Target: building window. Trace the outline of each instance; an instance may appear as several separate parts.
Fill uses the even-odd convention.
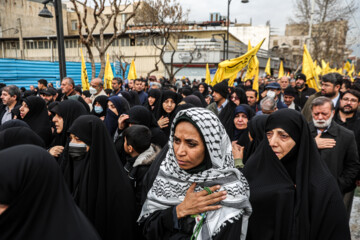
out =
[[[274,40],[273,42],[273,46],[278,46],[278,40]]]
[[[49,48],[48,43],[48,41],[44,41],[44,48],[47,49]]]
[[[75,30],[79,29],[77,27],[77,20],[72,20],[71,23],[71,30],[75,31]]]
[[[296,39],[297,40],[293,40],[293,46],[299,46],[300,44],[300,40]]]
[[[73,48],[73,41],[71,40],[67,41],[69,42],[69,48]]]
[[[65,48],[69,48],[69,44],[67,40],[65,40]]]
[[[134,38],[130,40],[130,46],[135,46],[135,38]]]
[[[51,42],[53,43],[53,48],[56,48],[57,46],[57,41],[55,40]]]
[[[43,41],[39,41],[38,43],[38,47],[39,49],[43,49],[44,48],[43,45]]]

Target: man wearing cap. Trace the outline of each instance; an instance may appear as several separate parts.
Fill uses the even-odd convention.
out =
[[[272,82],[265,86],[265,90],[262,94],[264,97],[264,95],[266,96],[274,99],[276,103],[277,109],[280,109],[287,108],[287,107],[284,103],[279,100],[279,95],[281,91],[281,89],[280,84],[276,82]]]
[[[304,74],[300,73],[298,74],[297,74],[295,78],[296,82],[295,88],[297,92],[296,96],[295,97],[295,103],[302,108],[303,108],[307,100],[312,94],[316,93],[315,89],[311,88],[310,89],[306,83],[306,77]]]
[[[289,109],[293,109],[299,111],[300,113],[301,109],[298,105],[294,103],[295,97],[297,93],[295,89],[293,87],[289,86],[284,90],[284,103],[287,105]]]
[[[50,103],[55,101],[57,97],[57,93],[56,89],[52,88],[49,87],[49,88],[41,90],[40,93],[40,97],[45,100],[46,104],[49,105]]]
[[[223,81],[214,85],[212,95],[215,102],[209,105],[208,104],[207,110],[208,109],[216,114],[223,125],[228,135],[231,136],[233,135],[233,122],[236,105],[233,101],[229,101],[227,98],[229,93],[228,88],[228,80],[223,80]]]
[[[225,107],[228,103],[227,97],[229,93],[228,88],[227,81],[223,81],[221,82],[216,84],[213,88],[213,94],[212,94],[214,102],[206,108],[213,112],[218,116],[219,114]]]

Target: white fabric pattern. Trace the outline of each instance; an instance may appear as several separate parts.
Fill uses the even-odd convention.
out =
[[[139,220],[158,210],[164,210],[181,203],[184,199],[187,190],[193,182],[197,183],[195,191],[201,191],[206,187],[210,187],[217,184],[221,185],[220,191],[227,190],[227,198],[219,203],[223,206],[218,210],[208,212],[203,226],[197,239],[211,239],[228,223],[238,219],[242,218],[242,234],[240,239],[245,239],[247,230],[248,220],[252,210],[249,200],[249,186],[245,178],[234,166],[231,143],[225,129],[216,115],[207,109],[199,108],[191,108],[179,112],[176,116],[171,127],[171,132],[169,140],[169,149],[166,156],[161,165],[157,176],[148,194],[140,215]],[[198,127],[201,131],[212,162],[212,168],[196,174],[190,174],[180,168],[175,157],[173,146],[174,127],[179,117],[187,114]]]

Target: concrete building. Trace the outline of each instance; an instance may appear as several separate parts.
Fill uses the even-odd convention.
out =
[[[331,63],[333,67],[342,67],[342,64],[347,58],[351,52],[346,46],[346,37],[348,29],[348,22],[344,20],[327,22],[321,24],[314,24],[312,29],[311,38],[309,35],[309,26],[306,24],[287,24],[286,27],[284,36],[271,36],[270,39],[269,49],[272,50],[283,59],[286,66],[287,67],[295,69],[302,63],[303,49],[303,45],[306,44],[308,49],[310,52],[313,59],[319,62],[323,59],[324,60]]]
[[[55,18],[46,19],[38,16],[44,5],[26,0],[8,0],[0,2],[0,58],[16,58],[30,60],[58,61]],[[188,61],[190,54],[196,49],[192,63],[180,72],[177,76],[188,75],[198,79],[205,76],[205,66],[208,62],[211,68],[216,68],[218,63],[224,60],[224,38],[220,37],[226,35],[226,21],[218,14],[210,14],[210,21],[199,23],[189,23],[178,30],[178,38],[169,40],[177,47],[173,60],[171,62],[169,51],[165,51],[165,64],[173,63],[175,67],[181,67]],[[128,63],[134,58],[138,76],[146,76],[154,67],[159,58],[160,52],[152,43],[151,38],[159,45],[164,45],[165,39],[147,31],[143,27],[134,25],[130,20],[126,33],[122,35],[113,42],[107,51],[110,56],[110,62],[116,62],[121,55]],[[72,3],[63,1],[64,38],[66,61],[81,62],[80,49],[83,50],[85,61],[89,61],[86,49],[81,42],[78,31],[78,19]],[[247,41],[251,40],[252,45],[256,44],[269,34],[269,27],[246,26],[231,24],[230,28],[229,49],[229,58],[238,57],[247,51]],[[261,73],[265,67],[267,59],[271,56],[267,50],[268,46],[268,37],[258,55],[260,64]],[[132,5],[118,16],[116,24],[119,29],[124,29],[124,21],[133,10]],[[158,77],[166,75],[165,67],[161,62],[157,71],[151,74]],[[105,44],[113,34],[111,26],[104,31]],[[94,9],[87,7],[88,16],[87,20],[90,27],[95,20],[90,16]],[[94,32],[95,41],[99,43],[99,25]],[[100,62],[95,45],[92,50],[95,55],[95,61]],[[272,68],[279,64],[275,57],[272,63]],[[55,15],[53,6],[47,5],[48,9]],[[111,9],[107,8],[103,11],[105,15]],[[85,11],[79,6],[80,12]],[[216,42],[211,41],[215,38]]]

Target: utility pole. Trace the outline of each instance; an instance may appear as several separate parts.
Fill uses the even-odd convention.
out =
[[[60,79],[60,83],[65,76],[66,78],[66,64],[65,55],[64,38],[62,10],[62,5],[61,0],[54,0],[55,13],[56,17],[56,27],[57,33],[58,53],[59,61]]]
[[[17,18],[18,25],[19,35],[19,39],[20,55],[20,59],[25,59],[24,52],[24,46],[23,41],[22,30],[21,19],[19,18]]]

